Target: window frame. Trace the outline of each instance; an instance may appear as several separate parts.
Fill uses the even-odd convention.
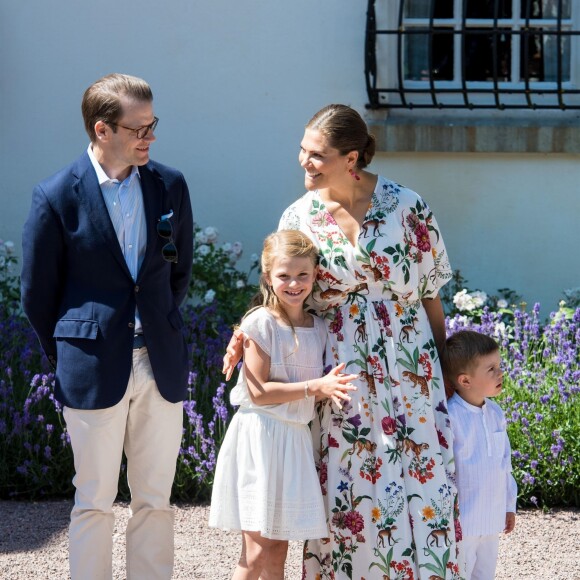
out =
[[[410,18],[403,15],[404,3],[413,0],[368,0],[365,74],[370,109],[455,109],[536,110],[571,110],[580,109],[580,6],[574,0],[570,0],[570,18],[536,19],[521,17],[522,0],[512,0],[512,18],[484,19],[463,18],[463,0],[453,0],[453,18]],[[511,31],[511,53],[510,80],[468,81],[464,79],[462,70],[463,40],[470,28],[481,29],[508,26]],[[435,23],[453,30],[453,80],[435,80],[430,70],[428,80],[404,79],[405,37],[410,35],[409,30],[426,28],[432,30]],[[538,81],[527,79],[513,81],[521,76],[520,64],[524,41],[524,29],[529,22],[529,29],[566,30],[565,35],[570,37],[570,80]],[[377,26],[376,3],[381,11],[380,25],[386,21],[388,28]],[[377,88],[378,83],[383,84],[387,88]]]

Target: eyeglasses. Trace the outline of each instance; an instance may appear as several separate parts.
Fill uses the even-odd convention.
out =
[[[165,261],[172,263],[178,263],[178,252],[173,240],[173,228],[171,223],[169,220],[173,215],[173,210],[170,210],[170,213],[160,217],[157,223],[157,232],[160,237],[170,241],[162,247],[162,256]]]
[[[107,124],[111,125],[121,127],[133,132],[138,139],[143,139],[148,135],[150,131],[154,132],[156,128],[159,121],[158,117],[154,117],[154,121],[150,124],[137,128],[133,128],[122,125],[117,123],[110,122]]]

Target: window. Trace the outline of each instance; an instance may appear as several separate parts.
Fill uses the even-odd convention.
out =
[[[576,0],[368,0],[365,71],[370,108],[544,109],[580,109],[580,6]]]

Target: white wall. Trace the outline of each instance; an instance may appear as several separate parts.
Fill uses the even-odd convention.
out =
[[[243,240],[248,254],[259,250],[263,236],[275,228],[281,211],[303,191],[302,173],[296,160],[304,125],[319,108],[331,102],[343,102],[363,111],[366,100],[363,67],[366,2],[359,0],[294,0],[285,3],[268,0],[169,0],[102,0],[92,3],[69,0],[0,0],[0,213],[0,238],[19,240],[33,185],[77,157],[87,146],[79,105],[86,86],[108,72],[125,72],[146,78],[154,90],[156,115],[161,118],[152,157],[181,169],[189,182],[197,222],[219,227],[222,241]],[[578,214],[578,161],[577,157],[382,155],[373,168],[422,192],[437,212],[454,266],[462,269],[472,284],[490,290],[506,285],[525,293],[528,300],[557,303],[561,289],[578,284],[578,259],[573,254],[580,241],[573,219]]]
[[[94,80],[112,71],[125,72],[146,78],[154,90],[156,115],[161,118],[152,157],[183,170],[190,186],[196,219],[203,225],[215,225],[226,234],[223,241],[241,239],[253,251],[258,250],[263,236],[276,227],[279,214],[302,190],[302,175],[296,160],[304,125],[314,112],[332,100],[360,106],[365,100],[362,57],[365,13],[362,6],[350,0],[316,1],[274,2],[270,0],[172,0],[164,3],[153,0],[102,0],[92,3],[69,0],[27,0],[23,2],[0,0],[0,167],[3,177],[0,192],[0,237],[19,240],[33,185],[77,157],[88,146],[79,109],[83,92]]]
[[[575,155],[485,154],[380,154],[373,165],[376,170],[422,194],[433,209],[442,230],[453,268],[458,269],[468,279],[470,289],[478,288],[493,294],[500,288],[512,288],[531,304],[539,301],[544,315],[556,307],[563,289],[580,285],[580,223],[580,159]]]

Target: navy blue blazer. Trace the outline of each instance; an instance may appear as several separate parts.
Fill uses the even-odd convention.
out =
[[[56,369],[55,394],[58,401],[67,406],[78,409],[99,409],[113,406],[121,400],[127,388],[131,368],[136,306],[138,307],[153,372],[160,394],[171,403],[183,400],[187,392],[188,354],[179,307],[186,296],[193,258],[193,223],[189,193],[183,175],[176,170],[152,161],[139,168],[147,228],[147,248],[136,282],[132,279],[107,210],[93,166],[86,151],[78,160],[34,188],[30,212],[23,231],[22,303],[24,309],[49,360]],[[162,247],[168,242],[157,234],[156,225],[159,218],[172,210],[173,240],[178,250],[178,264],[166,262],[162,256]]]

